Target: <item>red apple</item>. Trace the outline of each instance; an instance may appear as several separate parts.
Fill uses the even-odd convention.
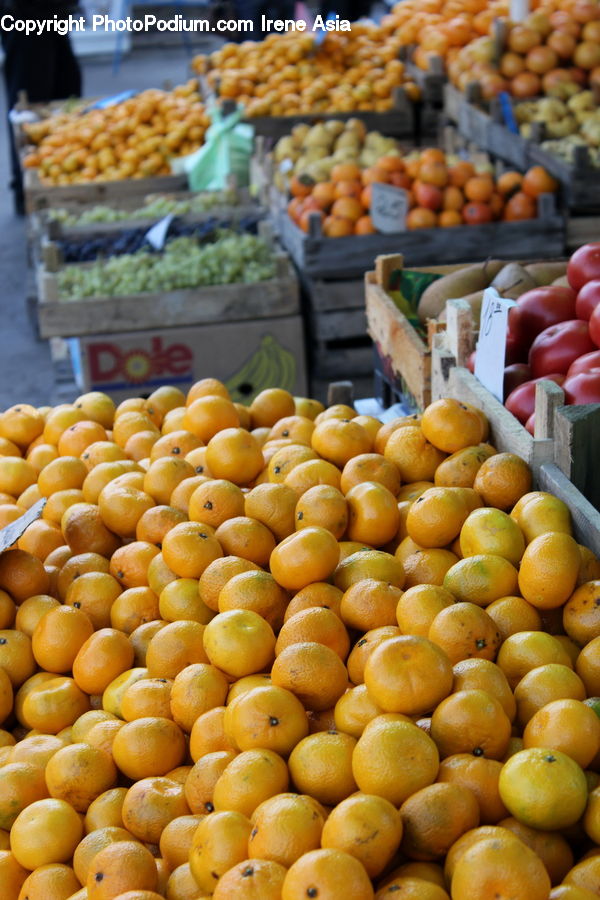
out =
[[[589,281],[582,286],[577,295],[575,307],[575,316],[580,319],[589,320],[594,310],[600,303],[600,278]]]
[[[568,404],[577,404],[600,403],[600,368],[590,369],[590,370],[573,375],[566,379],[563,385],[566,399]]]
[[[577,319],[573,319],[548,327],[537,336],[530,348],[528,360],[534,377],[539,377],[552,373],[560,372],[566,374],[570,365],[580,356],[595,349],[590,330],[586,321]]]

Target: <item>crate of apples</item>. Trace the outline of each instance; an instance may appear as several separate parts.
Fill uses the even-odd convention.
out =
[[[381,157],[375,164],[362,169],[355,162],[341,162],[332,167],[328,179],[316,182],[308,176],[293,177],[290,184],[291,198],[287,207],[289,216],[303,231],[308,231],[311,215],[320,214],[323,233],[329,237],[376,233],[370,213],[373,184],[377,182],[395,185],[408,193],[409,205],[405,226],[408,230],[439,227],[448,228],[464,225],[481,225],[496,221],[517,221],[536,218],[538,196],[557,191],[558,183],[540,166],[531,167],[525,174],[509,171],[496,178],[489,167],[478,168],[470,161],[446,154],[437,147],[410,152],[407,156],[389,155]]]

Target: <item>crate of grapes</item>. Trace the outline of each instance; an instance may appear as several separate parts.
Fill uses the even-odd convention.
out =
[[[76,336],[197,325],[219,321],[239,321],[296,314],[299,310],[299,291],[297,278],[288,256],[277,248],[268,232],[261,228],[259,234],[217,230],[211,235],[184,234],[170,238],[159,251],[145,245],[133,252],[108,256],[100,255],[95,260],[70,264],[63,261],[58,244],[45,241],[42,260],[37,269],[37,320],[41,338]]]

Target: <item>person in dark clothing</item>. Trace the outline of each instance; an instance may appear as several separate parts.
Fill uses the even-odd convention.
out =
[[[20,92],[25,91],[29,101],[33,103],[64,99],[74,96],[81,96],[82,81],[80,68],[71,46],[69,35],[50,30],[40,34],[27,34],[16,29],[8,30],[3,27],[0,31],[4,56],[4,75],[8,110],[17,103]],[[77,12],[77,3],[51,0],[0,0],[0,14],[9,16],[16,20],[40,20],[51,19],[56,15],[63,19]],[[11,186],[14,192],[15,209],[19,215],[23,213],[23,189],[17,153],[9,123],[12,177]]]

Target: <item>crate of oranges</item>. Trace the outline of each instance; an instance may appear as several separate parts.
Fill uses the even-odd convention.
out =
[[[523,175],[513,170],[496,176],[489,162],[479,166],[435,147],[403,154],[399,150],[388,152],[369,165],[362,166],[359,161],[336,161],[328,168],[294,173],[288,183],[288,196],[277,194],[279,205],[277,220],[283,242],[300,269],[312,277],[354,277],[372,267],[375,257],[382,253],[402,252],[411,265],[454,263],[458,259],[475,261],[487,259],[492,247],[494,253],[507,259],[526,257],[552,258],[563,256],[565,243],[565,224],[563,216],[557,212],[555,199],[558,183],[541,167],[533,167]],[[406,195],[407,213],[392,233],[378,232],[373,216],[372,197],[376,182],[400,188]]]

